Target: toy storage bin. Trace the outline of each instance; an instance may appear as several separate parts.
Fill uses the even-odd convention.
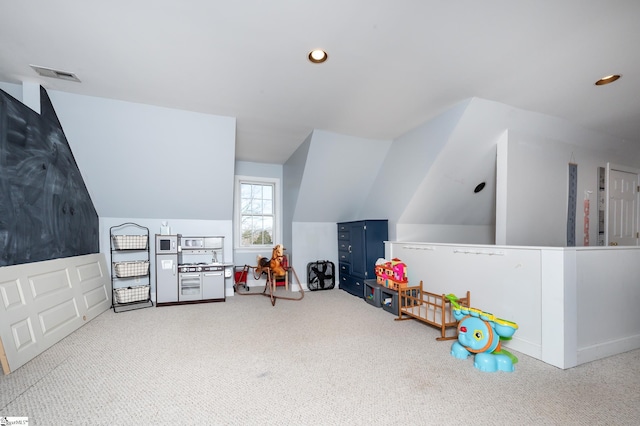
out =
[[[147,235],[113,235],[113,248],[116,250],[146,250],[148,241]]]
[[[383,309],[384,310],[398,316],[398,292],[394,290],[385,287],[381,287],[380,292],[380,302]]]
[[[122,288],[114,288],[114,294],[115,302],[119,304],[129,303],[148,300],[149,298],[150,285],[140,285],[142,286],[137,286]]]
[[[381,286],[377,285],[375,280],[364,280],[364,298],[366,302],[376,307],[381,307],[381,297],[380,299],[381,291]]]
[[[125,262],[114,262],[114,269],[117,277],[122,278],[142,276],[146,276],[149,271],[149,261],[127,261]]]

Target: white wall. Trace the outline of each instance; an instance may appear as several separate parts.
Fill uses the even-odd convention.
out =
[[[49,94],[99,216],[105,217],[177,218],[211,220],[231,220],[232,212],[235,141],[235,119],[147,105],[52,91]]]
[[[471,291],[471,306],[517,323],[519,327],[511,341],[505,342],[505,346],[561,368],[570,368],[580,364],[627,351],[640,348],[640,247],[584,247],[574,248],[439,244],[431,243],[387,242],[384,257],[397,257],[406,263],[410,285],[417,285],[422,279],[425,290],[439,294],[462,294]]]
[[[23,101],[22,92],[22,86],[20,85],[13,84],[0,81],[0,89],[5,91],[6,92],[10,95],[18,100]]]
[[[595,203],[596,169],[609,162],[640,168],[640,150],[631,144],[575,126],[563,120],[476,98],[463,102],[392,141],[371,140],[315,130],[284,166],[234,163],[235,141],[235,119],[53,91],[51,97],[100,218],[143,218],[150,221],[175,220],[233,221],[233,180],[235,174],[271,177],[274,173],[283,177],[283,241],[292,251],[314,237],[316,223],[331,227],[338,221],[385,218],[390,220],[390,239],[445,242],[492,243],[495,229],[503,230],[507,244],[564,246],[567,180],[565,164],[572,159],[579,164],[578,194],[593,190],[592,207]],[[493,224],[495,204],[491,202],[497,183],[490,180],[496,166],[496,144],[508,129],[507,183],[504,222]],[[597,242],[597,209],[592,208],[590,241]],[[238,254],[236,262],[254,264],[256,252]],[[17,96],[22,96],[21,86],[2,83],[0,87]],[[579,205],[576,229],[577,242],[581,244],[582,218]],[[473,186],[487,178],[487,188],[480,194],[472,194]],[[309,227],[296,225],[309,222]]]
[[[640,347],[640,249],[636,247],[595,247],[577,250],[576,266],[577,272],[577,345],[578,349],[577,362],[580,364]]]
[[[235,134],[235,119],[94,97],[83,96],[54,91],[49,93],[53,104],[100,219],[100,250],[109,257],[109,227],[131,221],[149,228],[152,243],[162,221],[168,221],[173,233],[200,235],[220,235],[225,237],[225,261],[233,262],[233,201]],[[152,250],[151,267],[152,293],[155,297],[155,263]]]
[[[239,161],[235,161],[235,174],[237,175],[262,177],[269,178],[282,179],[282,165],[274,164]]]
[[[293,246],[292,225],[296,212],[300,190],[305,174],[307,158],[313,136],[313,131],[307,137],[290,157],[283,166],[283,194],[284,198],[283,203],[283,221],[284,227],[283,231],[284,245]]]
[[[308,151],[304,161],[304,173],[299,184],[293,220],[297,222],[335,222],[360,219],[361,209],[366,198],[374,189],[373,184],[391,145],[391,140],[376,140],[342,135],[324,131],[315,130],[312,135]],[[367,219],[377,219],[368,215]],[[297,158],[298,163],[302,160]],[[289,160],[285,166],[289,165]]]
[[[389,235],[390,240],[405,241],[424,241],[445,243],[492,244],[494,240],[495,230],[493,226],[476,225],[445,225],[397,224],[395,228],[395,235]]]
[[[461,242],[460,237],[465,238],[465,226],[484,227],[486,232],[466,232],[470,238],[469,243],[495,243],[494,236],[482,241],[481,237],[497,230],[500,234],[500,242],[511,245],[550,246],[562,247],[566,245],[566,230],[568,177],[567,164],[571,161],[578,164],[578,200],[576,223],[576,238],[578,247],[583,243],[583,222],[582,206],[585,191],[591,191],[590,230],[589,235],[592,246],[597,240],[597,167],[604,167],[608,161],[638,168],[640,150],[634,144],[588,130],[558,118],[519,109],[495,102],[474,98],[469,102],[448,137],[446,145],[439,151],[431,153],[437,158],[424,160],[434,163],[422,171],[424,178],[417,187],[411,180],[408,185],[415,188],[412,198],[402,206],[404,210],[397,223],[391,223],[396,229],[398,239],[443,242]],[[440,144],[440,140],[434,135],[419,141],[423,144]],[[473,193],[474,186],[483,181],[487,182],[485,189],[477,195]],[[497,161],[498,141],[502,141],[503,157],[499,165]],[[427,129],[442,118],[438,117],[421,126]],[[390,152],[394,152],[402,137],[395,140]],[[500,173],[500,182],[496,182],[496,168]],[[387,208],[393,214],[397,206]],[[395,186],[402,187],[401,180]],[[389,235],[395,236],[392,228]],[[496,214],[501,222],[496,222]]]
[[[503,104],[475,98],[461,103],[392,141],[369,140],[315,130],[282,168],[284,205],[283,240],[286,245],[292,244],[292,226],[294,222],[333,223],[343,220],[387,218],[390,222],[389,237],[452,242],[494,243],[492,233],[496,228],[505,234],[504,241],[509,244],[565,246],[567,176],[565,164],[573,158],[579,165],[578,195],[592,190],[592,207],[596,204],[596,170],[609,162],[640,168],[640,151],[630,143],[586,130],[560,119],[517,109]],[[52,91],[51,97],[99,215],[109,217],[139,217],[163,219],[232,220],[233,175],[246,173],[234,170],[235,119]],[[495,190],[496,144],[508,128],[509,132],[508,185],[503,223],[495,224]],[[575,232],[579,246],[582,242],[583,219],[579,205]],[[590,241],[597,242],[597,210],[592,208]],[[247,173],[257,176],[272,174],[266,168],[253,165]],[[472,188],[485,179],[488,186],[479,194],[473,194]],[[190,164],[186,179],[175,179],[177,170],[184,171],[184,164]],[[12,93],[20,95],[20,86],[3,84]],[[201,200],[195,204],[176,203],[176,198]]]
[[[456,125],[451,131],[444,146],[440,151],[430,167],[424,167],[421,179],[410,202],[406,204],[397,223],[431,225],[454,225],[493,226],[495,222],[495,187],[496,145],[498,137],[504,130],[504,124],[495,103],[475,98],[467,104]],[[474,193],[475,187],[483,181],[486,185],[480,193]],[[436,141],[426,140],[422,143],[439,143]]]
[[[390,223],[390,237],[394,234],[394,223],[422,223],[425,213],[434,207],[434,200],[422,197],[417,203],[414,200],[426,175],[441,153],[449,143],[451,135],[471,101],[467,100],[455,106],[438,116],[396,138],[387,153],[379,173],[375,177],[371,192],[367,196],[365,203],[361,206],[358,219],[362,219],[371,217],[388,219]],[[415,222],[411,219],[405,219],[404,216],[414,211],[417,212]]]
[[[357,218],[365,199],[373,190],[373,184],[392,141],[366,139],[336,134],[330,132],[315,130],[299,147],[283,166],[283,185],[285,197],[284,226],[285,245],[302,285],[306,288],[307,272],[307,264],[319,260],[328,260],[334,263],[337,271],[338,262],[337,249],[337,222],[343,220],[352,220]],[[368,215],[368,219],[376,218]]]
[[[585,141],[586,135],[582,135],[583,144],[578,144],[578,134],[565,136],[576,143],[536,134],[526,133],[510,130],[508,136],[506,210],[506,245],[566,246],[566,227],[568,207],[568,163],[572,162],[577,164],[578,172],[576,218],[576,246],[583,246],[584,224],[583,202],[585,197],[590,198],[589,229],[589,239],[591,247],[597,245],[598,229],[598,167],[605,167],[608,161],[634,167],[639,167],[633,151],[627,150],[622,142],[594,134],[589,135],[591,141],[601,140],[606,143],[596,147]]]
[[[314,262],[320,260],[328,260],[334,263],[336,276],[335,283],[337,288],[339,283],[337,278],[338,260],[337,229],[337,223],[293,222],[292,227],[293,240],[292,242],[291,253],[292,265],[296,271],[302,285],[307,288],[307,263]]]
[[[438,294],[447,294],[452,293],[461,296],[470,290],[471,306],[494,314],[498,317],[518,323],[519,328],[511,342],[505,344],[511,348],[539,359],[542,355],[542,313],[540,309],[542,295],[540,250],[531,248],[509,248],[494,246],[475,246],[446,244],[389,242],[385,246],[385,258],[398,258],[407,264],[407,274],[410,285],[418,285],[421,280],[425,290]]]

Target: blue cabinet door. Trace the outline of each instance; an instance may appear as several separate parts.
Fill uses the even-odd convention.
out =
[[[375,278],[375,263],[378,258],[384,257],[384,243],[388,238],[388,220],[365,220],[359,221],[338,223],[338,232],[340,288],[359,297],[363,297],[364,280]]]

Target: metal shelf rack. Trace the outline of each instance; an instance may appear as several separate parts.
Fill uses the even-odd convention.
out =
[[[110,228],[112,307],[115,313],[154,306],[151,297],[150,268],[150,256],[149,229],[135,223],[128,222]]]

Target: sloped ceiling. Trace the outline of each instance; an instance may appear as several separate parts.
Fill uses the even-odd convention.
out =
[[[627,145],[625,141],[588,130],[564,120],[515,108],[511,106],[478,98],[474,98],[463,102],[392,141],[372,141],[317,131],[308,139],[304,155],[295,156],[297,163],[304,163],[304,173],[296,176],[300,181],[292,222],[331,222],[366,219],[389,219],[391,224],[428,225],[454,225],[492,228],[496,223],[496,166],[497,142],[508,131],[515,131],[532,136],[535,141],[555,138],[565,144],[602,150],[615,143],[618,148]],[[476,187],[481,184],[484,189],[475,193]],[[635,164],[637,156],[627,159]],[[526,179],[536,180],[533,174]]]
[[[413,201],[417,196],[425,176],[438,158],[445,146],[450,140],[452,133],[465,113],[471,100],[467,100],[394,140],[381,168],[379,173],[376,177],[371,191],[360,209],[360,217],[386,218],[393,222],[398,222],[407,209],[411,210]],[[424,211],[437,209],[438,201],[425,199],[426,203],[414,203],[416,214],[412,219],[420,223],[426,218]],[[450,165],[458,173],[459,162],[455,162]]]
[[[0,7],[0,80],[11,83],[36,82],[47,89],[154,105],[237,118],[236,160],[283,164],[314,129],[374,140],[392,140],[466,99],[477,97],[562,118],[582,126],[637,142],[640,138],[640,55],[636,54],[640,31],[640,2],[636,0],[583,1],[491,0],[420,1],[414,0],[326,0],[322,1],[258,0],[197,0],[138,2],[115,0],[104,2],[63,0],[2,0]],[[81,83],[38,76],[30,63],[76,73]],[[330,54],[327,63],[318,65],[308,62],[307,53],[320,46]],[[596,79],[611,73],[623,74],[621,80],[609,86],[594,87]]]
[[[391,145],[391,141],[364,139],[315,130],[309,142],[309,149],[304,157],[293,156],[285,165],[285,169],[293,166],[293,159],[304,162],[304,172],[296,198],[292,220],[298,222],[335,222],[361,219],[358,215],[360,207],[372,190],[375,179]],[[287,180],[285,175],[285,186]]]
[[[499,137],[506,129],[506,124],[500,111],[506,106],[480,99],[474,98],[465,108],[454,128],[448,136],[443,148],[433,160],[433,166],[423,170],[423,177],[410,202],[405,205],[405,209],[399,219],[399,223],[422,224],[491,225],[495,224],[495,187],[496,165],[496,144]],[[485,183],[484,189],[477,193],[473,191],[480,183]],[[433,122],[426,125],[433,126]]]

